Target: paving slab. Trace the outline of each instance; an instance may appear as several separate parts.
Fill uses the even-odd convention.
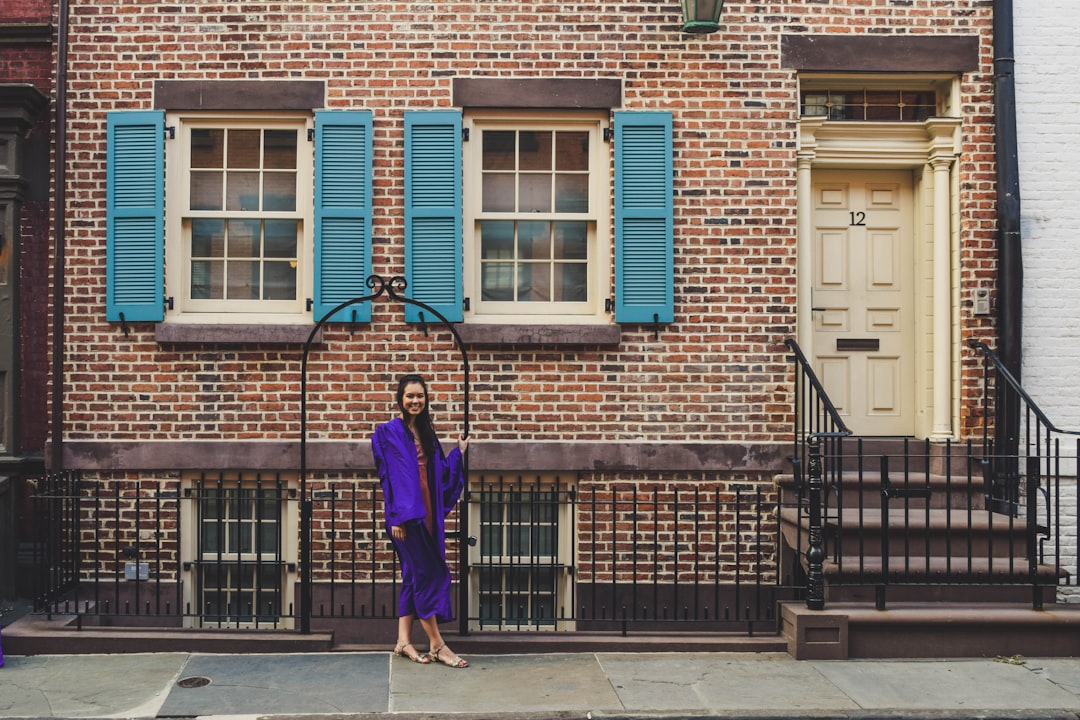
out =
[[[865,709],[946,710],[1054,709],[1080,710],[1080,697],[1060,687],[1046,677],[1033,672],[1025,664],[987,659],[953,660],[894,661],[882,660],[844,661],[809,661],[826,679]],[[1062,665],[1058,672],[1068,669]]]
[[[388,653],[319,653],[315,654],[235,655],[192,655],[182,669],[157,715],[161,717],[188,717],[218,715],[318,714],[386,712],[388,703],[387,691],[390,657]]]
[[[394,658],[390,682],[390,712],[415,712],[524,713],[566,711],[621,710],[621,703],[594,654],[552,654],[522,655],[468,655],[470,666],[464,670],[437,665],[419,665],[400,658]]]
[[[1025,666],[1037,675],[1044,678],[1063,690],[1080,698],[1080,658],[1041,658],[1025,660]],[[1080,647],[1076,650],[1080,654]]]
[[[785,653],[729,653],[615,654],[603,653],[598,656],[602,666],[624,707],[635,712],[694,712],[757,711],[782,709],[788,712],[853,709],[858,707],[851,699],[824,680],[815,667],[794,660]]]
[[[56,656],[7,656],[5,666],[0,671],[0,717],[153,717],[163,700],[170,684],[178,675],[188,657],[186,653]]]

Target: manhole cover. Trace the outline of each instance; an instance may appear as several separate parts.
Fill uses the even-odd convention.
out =
[[[177,683],[178,686],[184,688],[194,688],[203,687],[211,684],[211,678],[200,676],[193,676],[191,677],[187,677],[180,679]]]

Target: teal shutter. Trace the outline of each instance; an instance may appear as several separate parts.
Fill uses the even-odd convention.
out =
[[[106,317],[108,321],[162,321],[164,317],[164,111],[118,111],[107,115],[106,266]]]
[[[461,113],[456,111],[406,111],[405,116],[405,270],[407,283],[406,296],[434,307],[451,322],[462,322],[462,204]],[[422,309],[407,303],[406,321],[419,322]]]
[[[313,296],[312,313],[316,322],[340,303],[371,293],[364,283],[371,273],[372,225],[372,113],[368,111],[317,111],[315,115],[315,174]],[[371,321],[371,301],[344,308],[328,320],[334,321]]]
[[[623,112],[615,112],[615,230],[616,294],[615,313],[616,321],[625,323],[670,322],[674,320],[673,261],[673,177],[672,114],[667,112]]]

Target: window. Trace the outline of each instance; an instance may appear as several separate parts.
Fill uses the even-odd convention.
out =
[[[573,530],[571,511],[574,490],[555,478],[539,477],[527,481],[523,478],[487,480],[481,478],[469,496],[472,533],[480,540],[470,551],[470,590],[478,615],[472,622],[477,629],[565,629],[563,618],[572,615]]]
[[[312,114],[170,114],[167,141],[164,111],[109,112],[107,131],[106,319],[112,322],[163,321],[183,323],[309,323],[317,319],[358,322],[370,321],[370,303],[334,309],[369,292],[364,283],[371,272],[373,117],[369,111],[318,111]],[[589,323],[613,310],[617,323],[666,323],[674,320],[672,114],[667,112],[615,111],[611,143],[603,137],[605,118],[570,114],[538,118],[473,117],[479,138],[463,149],[461,111],[415,109],[404,113],[404,198],[406,295],[454,322],[462,322],[466,297],[470,303],[470,319],[512,318],[537,323]],[[418,304],[406,305],[408,322],[431,321]],[[614,205],[614,229],[606,227]]]
[[[541,123],[535,115],[475,115],[465,125],[459,111],[405,111],[405,265],[408,296],[431,306],[451,322],[463,322],[467,298],[470,321],[588,323],[605,314],[613,277],[615,321],[635,324],[674,321],[672,115],[667,112],[615,112],[612,144],[602,138],[603,119],[589,115],[549,113]],[[405,308],[408,322],[424,321],[423,312],[412,305]],[[611,155],[614,159],[614,198],[609,194]],[[614,203],[614,233],[605,226]],[[607,260],[614,244],[614,273]]]
[[[194,547],[184,550],[190,561],[184,564],[192,573],[192,594],[188,599],[200,626],[284,627],[291,622],[285,616],[292,603],[292,582],[295,578],[295,565],[286,561],[294,524],[286,502],[293,495],[284,481],[240,474],[228,476],[198,476],[190,482],[187,497],[193,500]]]
[[[365,111],[325,111],[272,114],[169,114],[159,111],[122,111],[109,113],[107,171],[107,320],[116,322],[165,320],[180,321],[203,323],[307,323],[325,316],[339,304],[369,293],[364,283],[371,270],[372,113]],[[370,320],[370,302],[342,310],[332,320]]]
[[[560,323],[573,316],[594,320],[603,313],[610,279],[606,192],[610,186],[608,148],[602,141],[603,121],[568,118],[560,122],[530,122],[523,118],[498,119],[478,118],[471,122],[470,141],[465,148],[466,187],[473,191],[465,199],[465,283],[472,317],[512,316],[557,317]]]
[[[204,120],[187,118],[172,118],[179,130],[179,142],[167,143],[167,166],[183,168],[168,177],[166,227],[169,267],[167,292],[179,313],[258,313],[303,314],[305,298],[310,295],[311,261],[311,152],[306,139],[307,119]]]
[[[825,116],[829,121],[891,122],[922,122],[930,118],[945,115],[948,111],[949,97],[947,80],[937,77],[906,76],[902,78],[869,75],[857,78],[820,77],[805,75],[800,77],[800,112],[803,117]]]

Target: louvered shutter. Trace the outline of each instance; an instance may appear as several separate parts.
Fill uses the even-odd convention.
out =
[[[667,112],[624,112],[615,112],[615,203],[616,321],[625,323],[672,322],[674,318],[673,263],[673,190],[672,115]]]
[[[408,111],[405,115],[405,267],[408,297],[427,303],[453,323],[463,320],[462,297],[462,202],[461,113],[454,111]],[[409,303],[406,307],[406,321],[419,322],[422,309]]]
[[[315,184],[313,318],[319,320],[340,303],[371,293],[364,282],[371,273],[372,192],[372,113],[368,111],[318,111],[315,115]],[[331,317],[331,321],[371,321],[371,301],[348,306]]]
[[[109,113],[107,117],[106,262],[106,317],[108,321],[160,321],[164,319],[164,111],[123,111]]]

